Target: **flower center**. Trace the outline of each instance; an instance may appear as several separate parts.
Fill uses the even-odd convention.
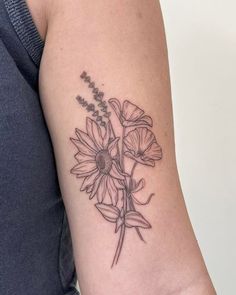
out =
[[[137,156],[140,157],[144,155],[144,152],[143,151],[139,149],[137,152]]]
[[[97,167],[101,173],[106,174],[108,174],[110,172],[112,165],[112,159],[108,151],[106,150],[102,150],[98,152],[96,156],[96,161]]]

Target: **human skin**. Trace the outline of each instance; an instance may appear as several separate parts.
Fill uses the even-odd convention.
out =
[[[28,4],[36,24],[42,37],[45,41],[45,46],[40,67],[39,85],[41,102],[54,147],[60,186],[68,217],[71,231],[75,261],[80,287],[83,295],[104,295],[111,294],[134,295],[178,294],[205,295],[216,294],[205,265],[190,223],[180,186],[175,156],[173,124],[167,52],[164,30],[160,7],[157,1],[151,0],[144,1],[102,0],[98,1],[88,0],[75,1],[69,0],[46,1],[42,4],[34,0],[27,0]],[[150,224],[151,228],[138,227],[146,243],[141,240],[135,228],[123,227],[126,231],[118,261],[111,267],[122,226],[114,234],[114,223],[106,221],[94,205],[100,203],[96,194],[90,201],[88,192],[80,190],[84,178],[77,178],[78,173],[71,173],[77,162],[73,155],[81,151],[70,139],[76,139],[75,128],[87,132],[87,117],[94,119],[88,111],[78,103],[78,95],[93,101],[91,89],[80,76],[84,70],[105,94],[104,99],[109,106],[113,129],[120,134],[121,124],[108,100],[115,97],[122,104],[127,100],[142,109],[152,120],[152,127],[143,124],[150,129],[161,148],[161,156],[159,160],[155,151],[155,166],[138,164],[134,174],[136,179],[144,178],[145,186],[139,198],[144,202],[151,193],[155,194],[146,206],[135,205],[135,207]],[[133,164],[121,147],[120,152],[125,162],[126,169],[130,172]]]

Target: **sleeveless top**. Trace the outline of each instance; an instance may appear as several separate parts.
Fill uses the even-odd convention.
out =
[[[74,295],[79,293],[76,289],[76,273],[73,258],[71,238],[65,209],[59,187],[52,145],[40,103],[38,89],[38,76],[40,60],[43,51],[44,43],[41,39],[27,6],[24,0],[0,0],[0,295]]]

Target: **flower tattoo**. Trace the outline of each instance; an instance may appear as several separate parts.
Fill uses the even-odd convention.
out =
[[[137,165],[142,165],[154,167],[156,161],[162,160],[162,151],[161,147],[158,143],[154,134],[151,130],[153,123],[151,117],[146,115],[143,110],[126,99],[122,105],[119,100],[115,98],[108,99],[108,104],[104,98],[104,93],[99,90],[85,71],[80,76],[91,90],[97,105],[89,103],[85,99],[80,96],[75,97],[79,104],[91,114],[86,119],[86,131],[75,128],[75,136],[70,139],[75,146],[77,151],[74,157],[76,161],[75,166],[71,169],[71,173],[83,180],[80,190],[86,192],[90,199],[96,199],[95,207],[105,220],[114,224],[114,232],[120,234],[111,267],[117,264],[120,256],[124,241],[125,233],[127,229],[135,229],[140,239],[144,241],[141,231],[141,229],[150,229],[151,225],[145,217],[140,213],[136,207],[146,205],[149,203],[154,194],[152,192],[144,202],[139,200],[138,194],[145,186],[145,182],[144,178],[137,180],[134,176],[134,172]],[[114,130],[111,120],[112,115],[115,115],[120,123],[122,134],[120,137],[116,136]],[[132,161],[132,168],[130,171],[124,167],[127,160]],[[111,109],[114,112],[110,112],[109,105]]]
[[[126,100],[124,102],[122,108],[121,107],[120,103],[116,98],[112,98],[108,101],[115,112],[121,123],[124,127],[134,126],[147,125],[152,127],[152,120],[150,116],[144,115],[144,111],[132,103]]]
[[[125,155],[130,158],[142,164],[151,166],[155,166],[155,161],[160,160],[162,157],[162,151],[160,145],[158,144],[154,135],[150,130],[145,127],[139,127],[129,132],[125,138],[124,139],[124,143],[126,147]]]
[[[119,147],[117,146],[119,138],[111,139],[109,129],[108,127],[103,138],[100,126],[94,121],[88,117],[87,118],[86,122],[87,134],[77,128],[75,132],[76,138],[71,139],[77,148],[79,152],[74,156],[78,163],[72,168],[71,173],[75,174],[79,178],[84,178],[82,185],[80,190],[89,193],[89,198],[92,199],[96,194],[97,200],[99,203],[103,202],[107,191],[109,195],[112,203],[115,206],[118,200],[118,189],[125,189],[119,181],[119,180],[124,182],[125,178],[124,173],[122,173],[115,159]]]

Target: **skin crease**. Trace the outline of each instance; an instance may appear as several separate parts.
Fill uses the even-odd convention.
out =
[[[48,16],[46,12],[47,11],[49,11],[46,8],[46,2],[48,1],[26,0],[26,4],[27,4],[33,19],[34,23],[35,23],[42,40],[45,40],[47,29],[47,20]]]
[[[130,17],[124,14],[119,5],[115,7],[121,21],[115,15],[109,18],[106,6],[113,5],[104,0],[99,1],[95,10],[93,1],[78,1],[27,0],[30,11],[42,39],[48,41],[42,63],[40,86],[42,98],[42,103],[46,118],[53,141],[62,192],[66,195],[65,204],[69,219],[72,235],[76,267],[81,269],[78,274],[81,285],[83,295],[106,295],[110,294],[135,295],[212,295],[216,294],[209,277],[191,227],[182,196],[176,165],[174,147],[174,141],[167,54],[162,20],[156,21],[156,15],[151,13],[146,5],[136,1],[137,9],[132,8],[131,1],[122,1],[130,12],[135,11],[134,16]],[[127,262],[119,269],[114,269],[114,275],[109,271],[97,280],[96,273],[102,273],[107,266],[101,262],[109,260],[113,252],[113,247],[108,246],[109,242],[116,243],[116,238],[105,235],[109,229],[109,225],[86,225],[93,220],[99,220],[94,210],[86,195],[81,204],[74,203],[75,196],[74,191],[79,189],[75,179],[65,173],[75,164],[73,160],[74,149],[67,146],[67,142],[62,146],[65,137],[69,137],[78,123],[77,117],[79,110],[76,103],[72,98],[78,94],[78,87],[73,88],[74,84],[79,82],[74,77],[82,72],[87,65],[93,69],[93,77],[98,83],[103,81],[110,95],[118,93],[122,98],[123,92],[138,98],[133,102],[144,109],[146,113],[152,116],[155,126],[155,134],[159,135],[160,143],[163,147],[164,159],[158,168],[147,172],[147,178],[152,182],[157,194],[166,198],[154,199],[149,207],[157,208],[157,212],[151,209],[145,209],[145,215],[150,216],[154,228],[158,228],[157,232],[147,234],[146,239],[152,242],[142,246],[134,235],[127,239],[125,249]],[[76,57],[76,48],[79,44],[67,46],[71,39],[66,36],[65,41],[57,42],[59,36],[62,40],[66,32],[70,32],[72,40],[76,31],[89,48],[89,39],[94,40],[101,31],[101,39],[109,46],[106,36],[107,27],[103,23],[97,28],[96,23],[99,19],[95,13],[100,10],[104,12],[114,31],[122,40],[115,45],[121,44],[129,59],[135,64],[133,69],[127,68],[125,73],[119,69],[112,76],[117,78],[122,83],[121,87],[116,86],[109,74],[109,67],[101,72],[86,59],[87,64],[78,65],[72,65],[74,60],[68,56],[74,54],[79,62],[83,57],[82,47],[81,56]],[[140,33],[135,32],[140,45],[138,49],[147,48],[147,51],[143,50],[151,73],[159,77],[153,81],[148,81],[139,74],[140,68],[135,68],[138,60],[144,72],[149,73],[139,56],[130,56],[130,48],[135,45],[123,41],[131,36],[122,35],[122,22],[127,22],[127,32],[134,22],[142,23]],[[142,29],[145,33],[149,25],[146,14],[155,28],[149,40],[142,41]],[[87,253],[88,245],[78,239],[79,234],[92,242],[91,250],[95,243],[101,252],[92,251]],[[62,112],[62,116],[52,115],[55,105],[51,99],[52,95],[58,98],[57,114]],[[156,96],[165,97],[161,102],[142,100],[145,96],[151,97]],[[156,8],[152,0],[147,0],[161,20],[160,7]],[[139,81],[141,86],[129,93],[129,84],[134,85],[134,81]],[[81,208],[86,212],[91,221],[87,222],[77,217],[84,214]],[[102,263],[96,267],[98,271],[92,271],[91,266],[96,259]],[[104,226],[100,237],[92,238],[93,232],[101,231],[100,226]],[[105,243],[108,257],[99,257]],[[89,27],[86,37],[82,34],[80,28],[84,26]],[[132,258],[134,250],[140,255],[138,262]],[[156,186],[153,171],[156,171],[157,178],[161,183]],[[56,127],[62,118],[63,123],[60,132]],[[124,75],[132,82],[125,84]],[[108,49],[108,60],[104,59],[109,64],[113,62],[109,57]],[[62,65],[58,66],[57,61],[63,58]],[[92,48],[89,53],[95,59],[94,52]],[[64,102],[62,97],[68,97],[69,102]],[[64,108],[68,110],[69,116],[63,113]],[[84,14],[91,20],[91,24],[85,19]],[[137,173],[142,176],[142,169],[138,169]],[[116,27],[112,23],[113,17],[117,23]],[[71,82],[66,80],[66,76],[71,76]],[[113,66],[119,67],[119,63],[114,62]],[[133,239],[137,248],[132,248]],[[98,52],[102,54],[103,49],[98,48]],[[133,276],[127,280],[127,273]],[[159,35],[157,39],[153,37],[155,33]],[[76,11],[81,11],[77,18]],[[75,29],[70,30],[75,22]],[[121,59],[120,64],[127,63]],[[58,77],[52,79],[56,72]],[[65,82],[63,87],[57,86]],[[62,74],[58,71],[63,67]],[[121,32],[116,28],[121,26]],[[95,43],[90,43],[93,49]],[[75,245],[81,245],[81,250]],[[155,64],[152,60],[159,60]],[[94,35],[94,27],[97,31]],[[157,116],[153,109],[157,110]],[[117,290],[113,290],[115,285]]]

